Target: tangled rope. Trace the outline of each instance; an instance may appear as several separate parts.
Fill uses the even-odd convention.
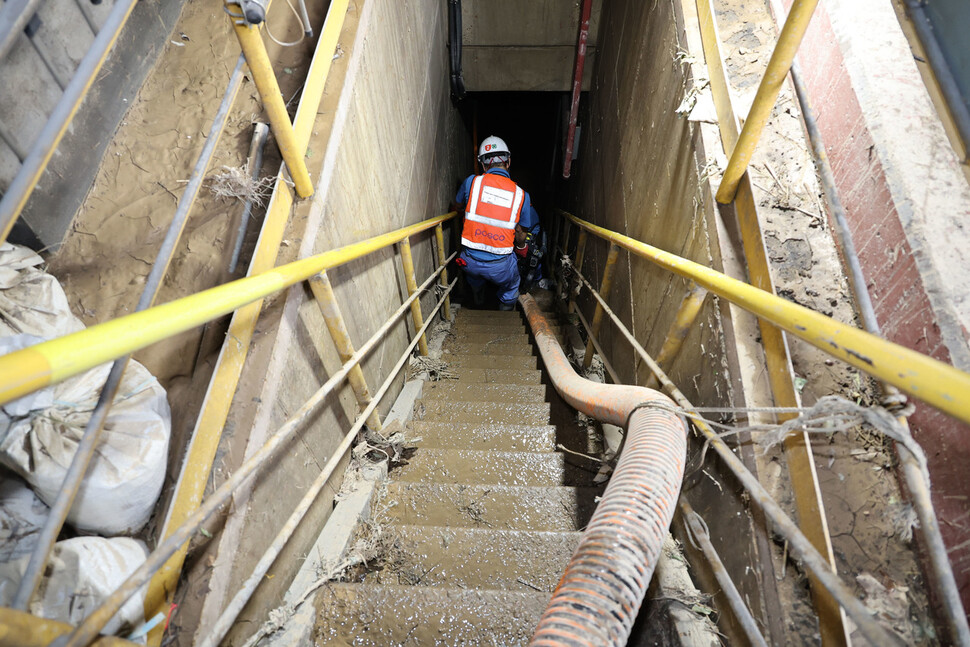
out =
[[[749,408],[723,408],[715,407],[686,409],[661,402],[647,402],[640,406],[669,410],[688,420],[705,423],[711,427],[724,430],[717,435],[722,438],[744,433],[761,434],[756,440],[765,452],[781,442],[791,433],[801,431],[811,434],[831,434],[848,431],[862,425],[866,425],[901,445],[915,457],[928,489],[930,485],[930,478],[924,451],[911,435],[908,428],[898,421],[897,415],[882,407],[865,407],[839,396],[823,396],[813,407],[803,408],[775,407]],[[700,415],[703,413],[747,414],[752,413],[799,414],[795,417],[779,424],[758,424],[740,427],[712,421]],[[709,439],[701,449],[701,465],[710,443]]]

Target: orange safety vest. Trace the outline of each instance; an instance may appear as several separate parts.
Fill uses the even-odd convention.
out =
[[[474,178],[466,207],[461,243],[466,247],[500,255],[512,254],[514,242],[514,230],[519,221],[525,193],[511,180],[501,175],[488,173]]]

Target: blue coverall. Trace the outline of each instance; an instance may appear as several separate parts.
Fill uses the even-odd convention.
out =
[[[518,297],[520,280],[516,254],[499,255],[481,250],[463,248],[460,257],[466,262],[465,271],[466,279],[473,291],[480,292],[487,281],[496,284],[499,302],[506,305],[514,305]],[[537,230],[539,223],[538,215],[531,203],[529,193],[525,192],[518,225],[525,231]],[[472,184],[476,176],[472,175],[465,179],[454,201],[460,206],[467,205]],[[502,168],[494,168],[486,171],[509,178],[509,172]]]

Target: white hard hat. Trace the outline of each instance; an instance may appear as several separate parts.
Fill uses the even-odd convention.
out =
[[[488,136],[481,144],[479,148],[479,159],[483,165],[487,165],[496,161],[507,161],[510,157],[510,152],[507,145],[501,138],[494,136]]]

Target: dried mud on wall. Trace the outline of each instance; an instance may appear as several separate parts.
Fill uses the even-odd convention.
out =
[[[847,433],[812,438],[812,449],[838,572],[860,598],[874,600],[880,595],[866,588],[872,575],[897,599],[888,617],[894,629],[910,643],[934,644],[925,586],[906,521],[907,507],[893,469],[895,458],[891,445],[864,428]],[[810,149],[805,141],[799,105],[788,84],[784,85],[753,157],[749,170],[776,290],[780,296],[852,326],[857,326],[852,298],[829,224]],[[777,38],[777,26],[769,11],[769,2],[714,1],[727,71],[738,105],[750,106]],[[836,394],[865,405],[877,405],[878,393],[870,377],[791,335],[787,338],[803,406],[813,406],[821,397]],[[760,456],[763,483],[782,505],[790,509],[793,502],[784,452],[769,451]],[[784,605],[794,611],[785,617],[785,633],[790,636],[812,636],[817,629],[813,612],[801,586],[796,586]],[[803,69],[835,79],[833,71],[805,60]],[[822,114],[832,114],[831,105],[846,109],[843,102],[816,103]],[[786,572],[784,556],[775,554],[775,568],[779,574]],[[796,571],[787,565],[789,577]],[[803,583],[804,574],[795,575]]]

